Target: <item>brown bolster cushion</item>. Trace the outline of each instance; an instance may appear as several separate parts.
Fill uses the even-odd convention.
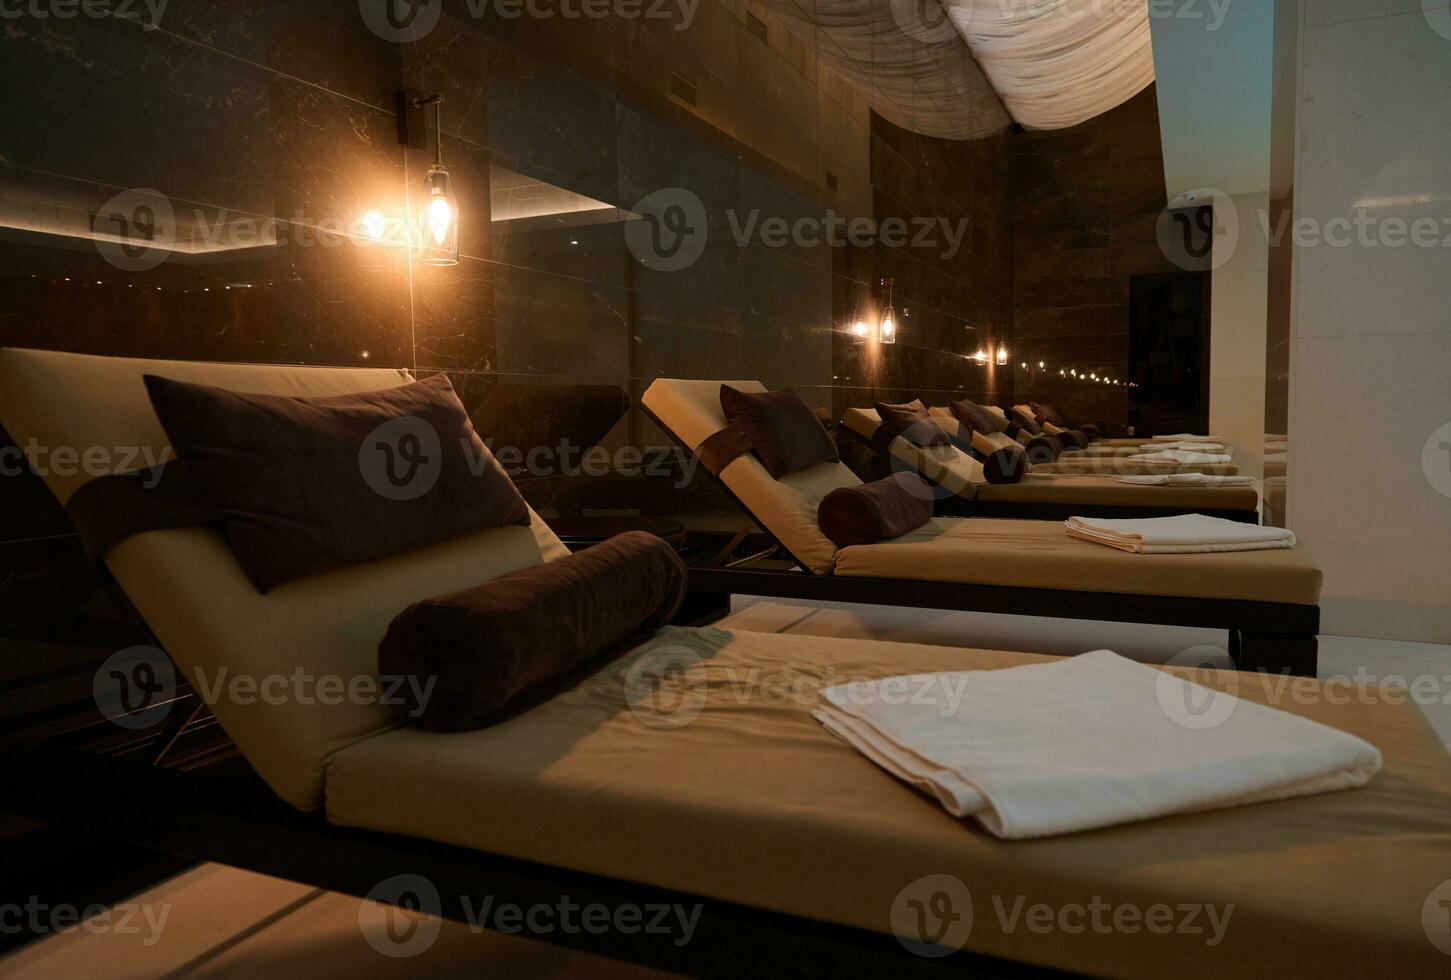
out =
[[[178,470],[197,483],[200,504],[217,514],[223,536],[257,590],[264,593],[287,582],[425,547],[502,525],[530,525],[530,512],[512,481],[481,440],[447,377],[443,375],[388,389],[321,398],[247,394],[148,375],[143,378],[153,407],[183,464]]]
[[[946,432],[932,418],[925,405],[919,399],[909,403],[901,404],[875,403],[875,407],[883,425],[891,433],[899,435],[913,445],[922,448],[951,445],[952,441]]]
[[[778,479],[790,473],[823,463],[839,461],[840,456],[835,442],[814,411],[791,389],[766,393],[743,392],[722,384],[719,397],[723,413],[729,423],[740,426],[761,462],[772,477]]]
[[[1040,435],[1031,439],[1024,447],[1029,461],[1035,464],[1043,464],[1050,463],[1056,460],[1062,455],[1063,443],[1057,436]]]
[[[1078,431],[1084,434],[1090,445],[1098,441],[1102,438],[1100,429],[1096,425],[1090,424],[1085,424],[1078,427]]]
[[[991,454],[984,463],[985,476],[990,484],[1015,484],[1021,482],[1029,469],[1028,453],[1021,447],[1006,447]]]
[[[643,532],[628,532],[571,556],[506,574],[469,590],[417,603],[394,619],[379,647],[378,668],[383,677],[410,679],[400,686],[394,714],[402,721],[430,731],[459,732],[479,729],[537,704],[580,679],[599,659],[628,651],[671,620],[685,596],[687,573],[678,553],[661,539]]]
[[[840,548],[873,543],[901,536],[927,523],[933,515],[933,496],[930,486],[918,474],[902,472],[872,483],[834,490],[824,498],[818,508],[818,523],[825,536]]]

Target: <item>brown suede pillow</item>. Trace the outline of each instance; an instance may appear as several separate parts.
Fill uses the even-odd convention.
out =
[[[902,472],[872,483],[833,491],[824,498],[818,508],[818,524],[824,535],[840,548],[873,543],[903,535],[925,524],[933,516],[933,496],[930,486],[919,475]]]
[[[1009,407],[1004,410],[1009,419],[1015,421],[1025,430],[1035,436],[1043,434],[1042,428],[1034,418],[1015,407]]]
[[[971,426],[975,431],[986,434],[1006,431],[1008,422],[969,400],[964,399],[959,401],[949,401],[949,409],[958,420]]]
[[[147,375],[144,379],[154,408],[188,476],[196,481],[202,503],[219,515],[221,531],[255,587],[263,594],[284,583],[430,545],[496,526],[530,524],[530,513],[518,491],[478,436],[446,375],[386,390],[322,398],[244,394]]]
[[[720,391],[721,408],[727,421],[744,429],[758,457],[772,477],[778,479],[785,475],[823,463],[839,461],[840,456],[835,442],[810,407],[792,390],[764,393],[746,393],[722,384]]]
[[[931,417],[925,405],[919,399],[910,403],[902,404],[875,403],[875,407],[883,425],[917,447],[947,446],[952,444],[950,437]]]
[[[537,704],[579,680],[602,660],[630,650],[671,620],[684,600],[687,572],[676,551],[658,537],[642,532],[627,532],[572,556],[506,574],[473,589],[417,603],[394,619],[379,647],[379,675],[411,681],[400,685],[394,714],[402,721],[430,731],[463,732],[482,728]]]
[[[1035,464],[1045,464],[1054,462],[1061,457],[1064,444],[1058,437],[1046,435],[1039,435],[1032,438],[1024,447],[1029,461]]]
[[[1035,413],[1037,420],[1046,421],[1059,428],[1070,428],[1053,406],[1034,402],[1028,403]]]

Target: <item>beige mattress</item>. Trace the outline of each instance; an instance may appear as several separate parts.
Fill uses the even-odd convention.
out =
[[[1117,477],[1043,472],[1036,465],[1020,484],[987,484],[981,465],[957,449],[952,450],[961,461],[947,465],[899,436],[890,444],[891,455],[966,501],[999,504],[1060,504],[1074,506],[1116,506],[1173,509],[1258,511],[1260,497],[1254,487],[1177,487],[1124,484]],[[843,414],[842,424],[863,438],[870,439],[882,425],[876,410],[850,409]]]
[[[1177,555],[1134,555],[1068,536],[1060,522],[1010,520],[937,518],[915,531],[891,541],[842,549],[837,556],[836,575],[1046,589],[1256,601],[1311,605],[1319,602],[1324,575],[1302,548],[1232,553]]]
[[[670,631],[606,672],[531,712],[492,729],[457,736],[399,730],[371,737],[333,754],[327,769],[327,815],[338,824],[406,834],[886,933],[901,892],[924,875],[954,875],[972,897],[969,950],[1055,968],[1122,977],[1445,977],[1449,960],[1432,946],[1422,928],[1422,907],[1451,872],[1451,762],[1414,706],[1302,703],[1270,679],[1219,674],[1217,684],[1239,683],[1239,694],[1264,702],[1277,692],[1286,710],[1356,733],[1382,749],[1386,770],[1361,790],[1155,821],[1073,836],[1012,844],[991,838],[895,780],[824,731],[809,715],[811,691],[849,678],[1013,666],[1045,658],[895,643],[709,631]],[[686,676],[702,678],[699,716],[683,727],[653,728],[630,709],[621,679],[631,662],[663,647],[701,660]],[[1096,903],[1142,910],[1166,903],[1177,922],[1191,925],[1180,905],[1194,905],[1204,933],[1083,929],[1036,934],[1022,922],[1005,929],[997,907],[1010,911],[1020,903],[1058,908]],[[1219,943],[1210,947],[1205,905],[1234,906]],[[745,692],[750,677],[809,695],[793,699]],[[1293,681],[1297,696],[1318,691],[1317,681]]]

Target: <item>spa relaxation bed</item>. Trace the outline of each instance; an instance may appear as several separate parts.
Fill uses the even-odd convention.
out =
[[[741,558],[729,553],[691,567],[691,590],[704,596],[749,595],[1227,629],[1230,653],[1242,669],[1283,670],[1313,676],[1316,671],[1322,574],[1303,548],[1222,554],[1133,556],[1071,538],[1059,522],[939,517],[893,541],[839,548],[818,527],[817,507],[830,492],[862,484],[841,462],[827,462],[775,479],[752,453],[743,453],[719,467],[719,446],[729,442],[729,427],[720,404],[721,381],[658,379],[646,390],[641,406],[683,450],[708,457],[701,466],[769,537],[770,548]],[[765,392],[757,382],[726,382],[742,392]]]
[[[839,680],[1047,664],[1052,658],[908,644],[669,627],[521,712],[478,730],[445,734],[400,724],[396,711],[368,699],[263,698],[224,684],[206,703],[266,788],[7,738],[2,747],[10,810],[90,833],[465,920],[482,902],[603,907],[618,929],[545,928],[486,916],[484,926],[691,975],[738,975],[743,962],[789,974],[1043,976],[1087,973],[1128,977],[1283,977],[1286,973],[1440,975],[1446,961],[1422,928],[1423,907],[1446,875],[1451,848],[1451,763],[1418,710],[1402,701],[1327,697],[1320,682],[1212,671],[1206,682],[1364,738],[1384,755],[1384,770],[1362,789],[1160,819],[1043,840],[1005,842],[964,823],[880,771],[811,718],[812,693]],[[528,507],[519,521],[261,588],[238,540],[207,526],[165,526],[167,516],[94,508],[96,475],[48,471],[48,488],[77,515],[120,595],[195,690],[224,671],[256,679],[295,674],[375,681],[401,612],[427,600],[573,559]],[[143,361],[0,350],[0,423],[21,444],[145,449],[156,457],[170,444],[147,397],[143,374],[260,395],[372,397],[410,383],[407,372]],[[1038,907],[1058,914],[1132,916],[1133,927],[1041,929]],[[641,695],[638,676],[666,676],[674,666],[690,679],[683,697]],[[770,677],[772,691],[744,696],[731,678]],[[1165,909],[1176,929],[1148,928]],[[957,880],[968,895],[944,892],[943,877]],[[748,493],[740,464],[726,478]]]
[[[938,510],[942,516],[971,516],[1063,520],[1073,516],[1116,518],[1154,517],[1198,513],[1249,523],[1259,523],[1259,497],[1253,486],[1149,486],[1119,482],[1121,477],[1167,476],[1184,471],[1173,466],[1109,466],[1097,469],[1074,454],[1064,454],[1052,463],[1027,462],[1026,471],[1008,483],[993,483],[983,466],[1004,444],[972,431],[966,444],[956,428],[939,414],[930,413],[930,423],[953,440],[947,445],[924,447],[913,444],[913,432],[884,425],[876,409],[850,408],[843,415],[839,430],[866,447],[893,470],[910,469],[942,490]]]

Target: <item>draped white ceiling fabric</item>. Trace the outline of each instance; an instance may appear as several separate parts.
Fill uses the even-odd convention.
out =
[[[897,126],[931,136],[952,139],[977,139],[1003,131],[1012,121],[987,78],[936,0],[760,0],[790,30],[813,48],[817,57],[861,91],[876,112]],[[924,5],[932,17],[931,23],[917,21]]]
[[[1155,78],[1148,0],[942,0],[949,15],[1014,119],[1027,129],[1054,129],[1071,127],[1118,106],[1146,88]]]
[[[875,110],[894,124],[928,135],[956,139],[974,139],[1000,132],[1014,121],[1029,129],[1058,129],[1076,125],[1126,102],[1154,81],[1148,0],[761,0],[789,29],[813,46],[818,57],[863,92]]]

